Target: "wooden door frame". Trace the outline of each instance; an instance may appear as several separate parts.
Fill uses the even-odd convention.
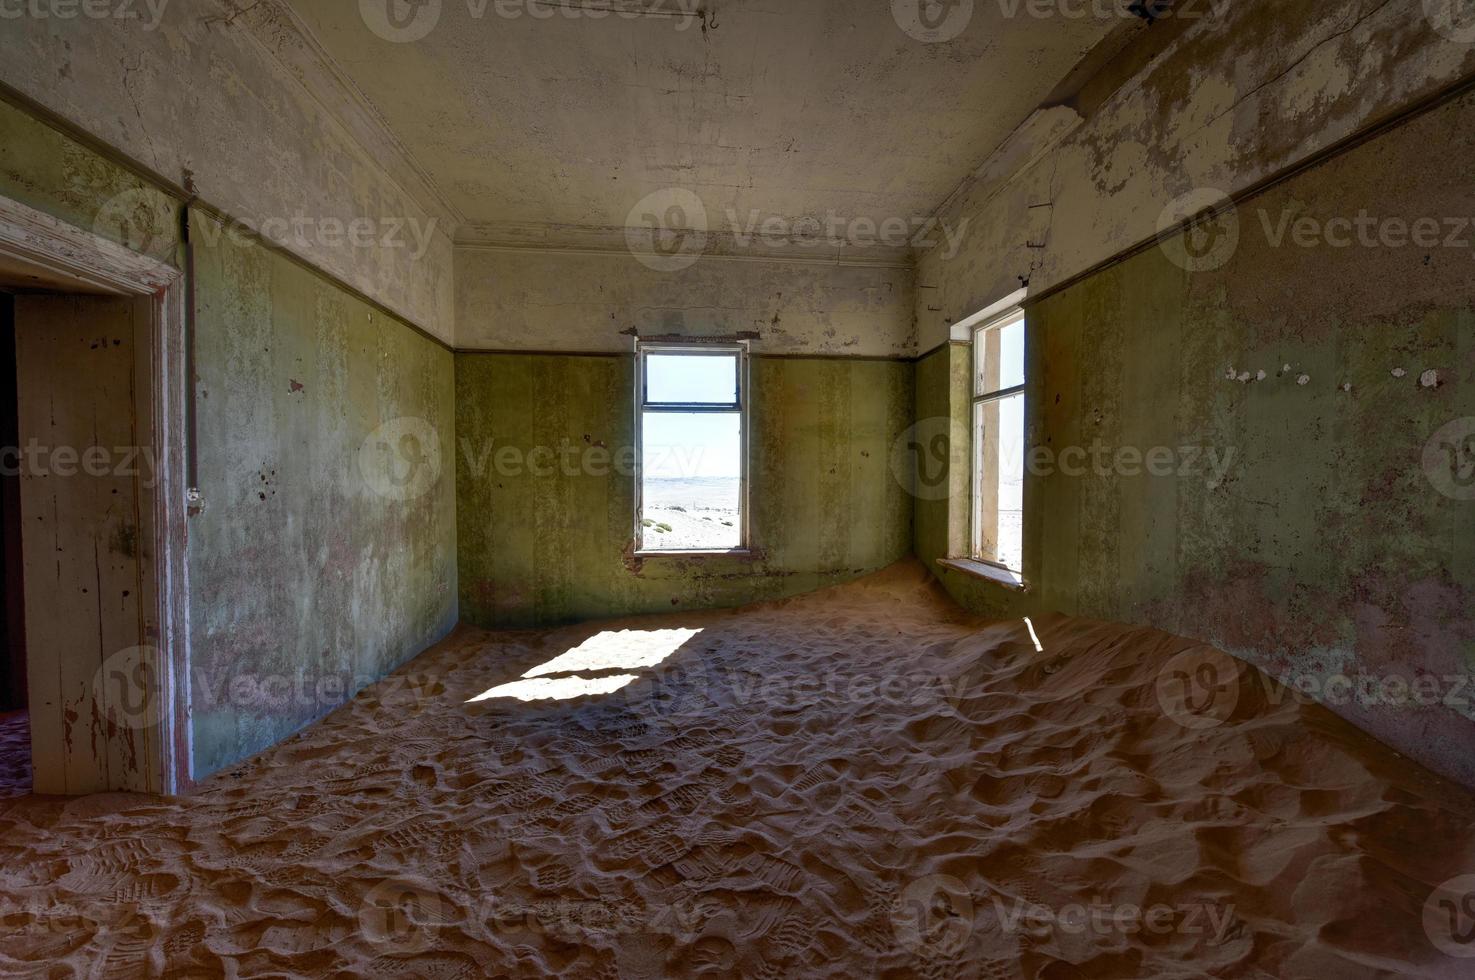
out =
[[[186,339],[186,280],[182,270],[0,195],[0,252],[109,293],[134,297],[151,311],[152,331],[138,338],[140,368],[148,364],[147,383],[135,392],[141,423],[146,422],[156,466],[156,482],[141,510],[140,536],[154,545],[141,555],[143,581],[152,584],[153,594],[140,609],[146,641],[159,651],[160,674],[157,703],[160,738],[153,740],[158,750],[144,762],[149,768],[144,781],[150,791],[171,796],[190,787],[190,670],[187,545],[188,494],[186,465],[189,394]]]

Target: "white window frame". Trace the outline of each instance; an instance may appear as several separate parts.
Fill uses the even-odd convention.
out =
[[[635,359],[634,429],[635,433],[635,475],[633,528],[636,557],[747,555],[750,549],[749,464],[750,430],[750,403],[749,348],[746,342],[706,342],[692,341],[637,341]],[[648,412],[738,414],[740,428],[739,451],[739,543],[736,548],[725,550],[691,550],[647,549],[644,541],[643,511],[644,415]],[[737,356],[736,399],[730,403],[694,403],[651,402],[648,398],[646,366],[647,356],[663,354],[689,356]]]
[[[1014,305],[972,326],[969,350],[970,366],[970,402],[968,424],[972,444],[970,456],[969,555],[972,560],[1000,569],[1022,579],[1023,568],[1014,569],[994,557],[983,554],[982,539],[983,528],[979,520],[979,503],[982,492],[983,447],[976,441],[978,408],[982,405],[1021,395],[1025,397],[1025,430],[1027,434],[1028,397],[1025,393],[1028,385],[1028,320],[1022,306]],[[1024,332],[1024,351],[1023,382],[1014,386],[981,392],[978,371],[980,340],[985,333],[1016,320],[1020,321]],[[1023,563],[1023,539],[1025,515],[1021,512],[1021,567]],[[1021,449],[1027,451],[1022,440]]]

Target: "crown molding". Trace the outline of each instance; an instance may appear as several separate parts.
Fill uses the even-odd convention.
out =
[[[231,8],[230,20],[242,22],[258,45],[294,78],[349,135],[362,148],[384,174],[451,234],[467,220],[463,212],[449,201],[431,176],[394,132],[382,114],[285,0],[261,0],[250,6],[235,9],[233,0],[219,0],[222,6]]]
[[[971,200],[980,207],[998,196],[1021,174],[1026,173],[1037,162],[1058,146],[1084,123],[1084,119],[1072,108],[1067,106],[1052,106],[1038,109],[1025,119],[988,157],[982,164],[963,179],[932,213],[934,217],[944,220],[955,217],[965,200]]]
[[[653,231],[646,228],[498,223],[461,224],[454,244],[457,250],[583,255],[657,255]],[[911,246],[866,245],[830,240],[745,240],[731,231],[707,231],[694,254],[707,259],[848,267],[914,269],[917,249]]]

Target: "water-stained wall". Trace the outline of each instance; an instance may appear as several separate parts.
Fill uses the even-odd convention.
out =
[[[1467,783],[1475,783],[1470,677],[1475,671],[1475,488],[1475,200],[1467,165],[1475,148],[1475,97],[1467,94],[1242,203],[1232,216],[1165,241],[1029,307],[1029,441],[1034,451],[1026,481],[1026,594],[950,571],[943,576],[951,591],[970,606],[1004,615],[1049,609],[1157,626],[1200,638],[1293,682],[1406,754]],[[935,392],[951,350],[924,359],[917,377]],[[918,553],[944,548],[936,523],[919,524]],[[966,521],[966,497],[951,501],[951,519]],[[956,419],[966,419],[966,391],[951,402]]]
[[[251,236],[192,210],[190,236],[195,246],[195,363],[199,474],[205,510],[189,524],[193,773],[198,778],[265,748],[320,715],[444,635],[456,621],[455,504],[449,433],[453,430],[454,368],[450,351],[326,277]],[[180,203],[144,176],[109,160],[23,109],[0,101],[0,194],[181,266]],[[121,195],[131,204],[121,211],[109,205]]]
[[[457,220],[403,151],[315,53],[315,43],[278,3],[239,4],[220,0],[142,0],[116,4],[45,4],[8,7],[0,37],[0,82],[147,168],[171,186],[229,215],[238,227],[258,233],[449,343],[452,338],[452,241]],[[82,226],[109,235],[152,199],[125,186],[89,206]],[[52,180],[69,183],[73,171],[63,171]]]
[[[1062,104],[1042,109],[977,169],[938,213],[944,226],[967,230],[961,246],[933,247],[919,257],[917,279],[919,352],[928,352],[948,338],[948,326],[1028,284],[1036,293],[1060,285],[1148,239],[1223,196],[1243,193],[1454,85],[1475,72],[1475,46],[1454,5],[1401,0],[1336,3],[1279,3],[1253,0],[1235,3],[1181,2]]]
[[[453,356],[449,351],[281,254],[224,236],[208,244],[210,219],[192,215],[197,275],[197,388],[200,475],[206,510],[191,522],[194,757],[197,772],[209,772],[266,747],[332,708],[445,635],[456,622],[455,503],[449,436],[454,423]]]
[[[895,360],[754,357],[751,368],[751,557],[631,557],[635,477],[617,460],[634,445],[634,361],[631,355],[460,354],[456,359],[456,427],[461,609],[464,620],[481,626],[527,626],[634,613],[727,606],[803,592],[877,570],[905,556],[911,548],[912,503],[891,464],[891,449],[911,423],[913,365]]]
[[[179,264],[179,203],[150,181],[106,159],[21,108],[0,99],[0,192],[16,201],[162,261]],[[106,202],[127,200],[131,205],[105,220],[98,219]]]

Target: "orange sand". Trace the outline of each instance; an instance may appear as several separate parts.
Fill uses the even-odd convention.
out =
[[[1442,881],[1475,869],[1475,799],[1315,707],[1301,706],[1250,671],[1187,714],[1173,687],[1216,661],[1187,641],[1155,632],[1060,618],[1036,622],[1042,654],[1022,622],[985,624],[963,617],[910,563],[851,586],[731,613],[684,614],[546,632],[461,632],[319,724],[249,763],[206,781],[189,800],[0,798],[0,974],[8,976],[565,976],[1274,977],[1473,976],[1475,960],[1450,957],[1434,942],[1446,911],[1457,942],[1470,922],[1433,892]],[[577,647],[582,651],[541,672],[546,679],[636,677],[616,692],[564,701],[470,700]],[[659,665],[628,666],[662,652],[646,630],[698,629]]]

